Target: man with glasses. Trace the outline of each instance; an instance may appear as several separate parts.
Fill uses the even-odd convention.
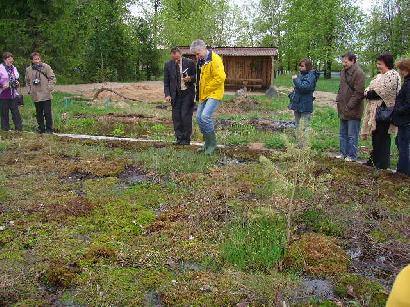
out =
[[[205,144],[200,150],[204,152],[208,155],[212,155],[217,147],[217,143],[214,126],[213,116],[224,96],[224,84],[226,76],[222,59],[219,55],[207,49],[206,44],[201,40],[195,40],[191,45],[190,49],[195,55],[198,61],[198,69],[201,71],[198,73],[199,79],[197,83],[198,88],[197,89],[199,104],[197,110],[197,119],[201,132],[204,137]]]

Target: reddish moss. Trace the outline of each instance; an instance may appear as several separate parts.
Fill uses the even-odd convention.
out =
[[[348,265],[348,258],[344,250],[338,246],[335,239],[319,234],[311,233],[301,235],[301,238],[290,245],[285,261],[288,267],[301,271],[303,271],[308,274],[320,277],[326,277],[346,272]]]

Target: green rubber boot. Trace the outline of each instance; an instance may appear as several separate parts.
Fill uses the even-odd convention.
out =
[[[213,133],[207,134],[208,140],[208,145],[205,150],[205,154],[208,155],[213,155],[217,147],[217,144],[215,132],[211,132]]]
[[[209,139],[207,134],[205,134],[203,135],[204,141],[204,145],[200,147],[197,151],[198,152],[205,152],[207,148],[209,145]]]

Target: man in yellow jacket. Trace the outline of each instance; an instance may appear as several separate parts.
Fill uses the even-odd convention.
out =
[[[224,95],[224,84],[226,77],[222,60],[220,56],[213,52],[207,49],[206,44],[201,40],[195,40],[191,45],[191,52],[193,52],[197,58],[198,62],[199,78],[197,81],[198,86],[197,91],[199,99],[199,104],[197,110],[197,119],[201,132],[204,136],[205,144],[201,151],[204,151],[208,155],[213,154],[217,146],[215,131],[214,127],[213,116],[215,112],[222,100]]]

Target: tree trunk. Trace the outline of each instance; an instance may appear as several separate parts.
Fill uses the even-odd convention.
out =
[[[328,60],[330,61],[326,61],[325,65],[324,74],[324,78],[327,79],[331,79],[331,71],[332,61]]]

